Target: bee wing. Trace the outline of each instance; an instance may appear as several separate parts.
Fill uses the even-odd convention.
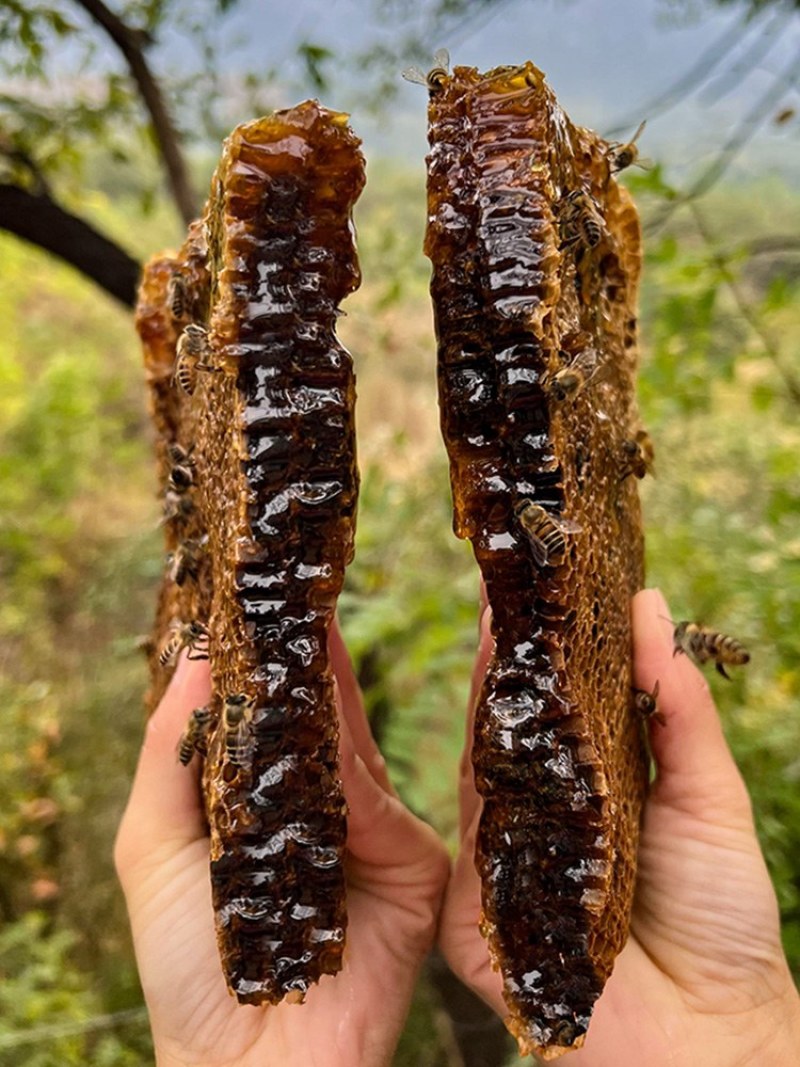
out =
[[[523,524],[523,529],[531,547],[533,559],[538,567],[544,567],[548,559],[548,552],[544,541],[535,534]]]
[[[434,52],[433,59],[434,67],[440,67],[447,71],[450,69],[450,57],[448,49],[444,48],[439,48]]]
[[[401,72],[401,76],[406,80],[412,83],[419,84],[427,86],[427,77],[417,66],[413,66],[406,68]]]
[[[250,762],[254,746],[254,738],[252,733],[250,720],[249,716],[245,715],[235,729],[235,744],[236,748],[241,754],[241,763],[244,765]]]
[[[576,534],[582,531],[583,527],[578,523],[570,519],[559,516],[557,521],[559,526],[564,533]]]
[[[575,358],[572,365],[587,374],[595,372],[600,364],[600,356],[597,350],[594,346],[589,346],[581,351]]]
[[[629,144],[635,144],[643,132],[645,128],[647,123],[647,118],[640,123]]]

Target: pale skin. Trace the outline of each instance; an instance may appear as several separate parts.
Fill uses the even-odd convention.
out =
[[[207,664],[182,661],[167,694],[149,724],[128,806],[118,834],[115,858],[127,900],[140,974],[150,1015],[158,1067],[388,1067],[406,1016],[417,973],[436,936],[453,970],[503,1016],[500,978],[489,966],[486,945],[478,933],[479,889],[472,860],[479,805],[466,752],[459,785],[462,839],[452,870],[442,840],[404,807],[394,793],[367,724],[360,693],[338,631],[331,638],[341,726],[342,777],[350,810],[348,845],[348,945],[343,973],[312,988],[303,1006],[241,1007],[225,990],[214,937],[208,873],[208,844],[201,815],[197,759],[188,771],[176,761],[176,743],[192,709],[209,699]],[[656,590],[639,593],[633,602],[635,683],[648,691],[659,681],[659,708],[668,724],[649,723],[650,739],[659,774],[647,800],[639,857],[639,873],[630,938],[597,1005],[584,1047],[560,1061],[574,1067],[786,1067],[800,1062],[800,1003],[780,943],[777,903],[753,829],[749,797],[725,740],[705,679],[684,656],[673,657],[669,610]],[[488,616],[484,612],[473,686],[474,694],[492,650]]]

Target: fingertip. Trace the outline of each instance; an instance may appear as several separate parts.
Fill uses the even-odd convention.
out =
[[[174,750],[185,727],[189,716],[194,708],[207,704],[211,696],[210,666],[207,660],[189,660],[185,651],[181,655],[163,697],[148,720],[143,745],[143,752],[162,754],[167,749]]]
[[[181,657],[164,695],[148,721],[128,803],[119,828],[115,849],[115,860],[121,879],[137,867],[139,861],[154,853],[159,844],[166,843],[175,848],[204,836],[207,831],[198,783],[199,776],[196,756],[191,766],[182,766],[178,759],[178,744],[193,709],[208,703],[211,695],[210,671],[207,661],[187,660],[185,652]]]
[[[657,765],[656,792],[661,799],[694,807],[705,812],[711,796],[741,799],[741,779],[724,735],[721,722],[709,684],[697,666],[684,654],[675,655],[673,635],[674,627],[666,600],[658,589],[646,589],[634,596],[632,607],[634,657],[633,685],[653,695],[657,685],[657,715],[652,715],[649,725],[651,749]]]

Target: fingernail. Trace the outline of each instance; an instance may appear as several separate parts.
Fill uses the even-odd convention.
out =
[[[669,607],[665,598],[659,587],[653,587],[649,591],[657,599],[659,608],[663,609],[663,613],[669,618]]]

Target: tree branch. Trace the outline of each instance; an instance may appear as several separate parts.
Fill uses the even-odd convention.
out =
[[[0,227],[59,257],[96,283],[109,294],[130,308],[134,307],[141,268],[139,263],[116,244],[93,228],[89,223],[67,212],[47,195],[32,193],[14,185],[0,184]]]
[[[152,41],[145,32],[128,26],[100,0],[75,0],[106,32],[122,53],[149,113],[167,172],[173,197],[185,224],[189,224],[198,213],[198,207],[180,144],[180,138],[170,116],[160,88],[144,57],[144,47]]]

